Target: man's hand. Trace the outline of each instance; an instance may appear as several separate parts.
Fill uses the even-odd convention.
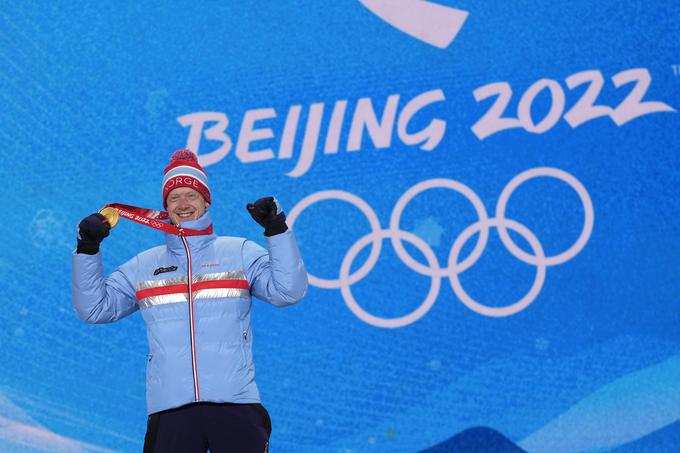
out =
[[[77,247],[77,253],[82,253],[92,255],[98,253],[100,244],[104,238],[108,236],[111,228],[106,218],[101,213],[94,213],[83,219],[78,226]]]
[[[275,198],[270,196],[270,197],[261,198],[253,203],[248,203],[246,207],[248,211],[256,222],[265,228],[264,236],[273,236],[285,232],[288,228],[285,222],[286,217],[280,206]]]

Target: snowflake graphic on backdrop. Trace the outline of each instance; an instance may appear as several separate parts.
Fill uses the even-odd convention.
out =
[[[29,225],[29,233],[34,246],[38,248],[55,247],[62,247],[71,248],[72,244],[66,239],[72,236],[66,233],[68,231],[66,220],[62,214],[56,213],[49,209],[39,209],[35,215]]]
[[[439,246],[441,242],[441,237],[445,230],[434,217],[428,217],[423,219],[419,219],[415,224],[415,227],[412,232],[423,239],[428,245],[435,247]]]

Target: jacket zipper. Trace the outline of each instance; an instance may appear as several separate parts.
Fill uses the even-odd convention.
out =
[[[241,347],[242,357],[244,364],[244,366],[247,366],[246,359],[247,336],[247,330],[245,330],[242,320],[240,323],[240,328],[242,332],[242,338]]]
[[[179,227],[179,236],[183,243],[186,252],[187,260],[188,294],[189,313],[190,323],[190,338],[191,348],[192,366],[194,389],[194,397],[196,402],[200,401],[200,396],[198,379],[197,368],[196,350],[195,327],[194,313],[192,279],[192,264],[191,255],[188,243],[183,230]]]

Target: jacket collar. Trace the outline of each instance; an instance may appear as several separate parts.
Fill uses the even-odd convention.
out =
[[[212,234],[193,236],[187,236],[186,238],[192,252],[203,248],[215,240],[216,236],[213,232]],[[210,213],[206,211],[203,216],[196,220],[192,221],[182,222],[181,226],[184,228],[194,229],[199,230],[207,228],[212,224],[212,219]],[[184,246],[181,238],[177,235],[165,233],[166,245],[171,252],[179,254],[185,254]]]

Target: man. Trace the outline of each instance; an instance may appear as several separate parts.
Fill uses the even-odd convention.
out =
[[[267,411],[261,404],[254,378],[251,324],[251,295],[280,307],[292,305],[303,297],[307,288],[307,275],[293,235],[285,223],[285,215],[273,197],[262,198],[246,206],[252,217],[263,227],[269,251],[250,241],[234,237],[218,237],[212,233],[212,219],[208,211],[211,201],[206,173],[190,150],[179,150],[172,155],[163,180],[163,202],[173,226],[156,223],[176,233],[165,233],[166,244],[141,253],[104,278],[99,244],[109,234],[110,226],[103,214],[92,214],[79,223],[78,246],[73,255],[73,305],[79,317],[89,323],[113,322],[140,310],[146,323],[150,350],[147,368],[147,408],[149,414],[144,452],[181,452],[242,453],[267,451],[271,427]]]

